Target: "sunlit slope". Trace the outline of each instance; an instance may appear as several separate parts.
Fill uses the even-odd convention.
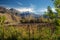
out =
[[[13,15],[9,13],[0,13],[0,16],[5,16],[6,18],[5,22],[11,23],[18,22],[20,21],[20,17],[15,15]]]

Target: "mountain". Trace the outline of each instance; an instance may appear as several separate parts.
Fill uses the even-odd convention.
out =
[[[5,16],[6,18],[5,23],[11,23],[20,22],[20,18],[21,19],[19,16],[13,15],[12,11],[11,10],[4,7],[0,7],[0,16]]]
[[[0,12],[3,13],[7,12],[8,10],[5,8],[1,6],[0,7]]]
[[[13,8],[9,9],[9,11],[14,15],[19,15],[20,12],[17,10]]]
[[[39,18],[40,16],[40,15],[32,13],[33,12],[26,11],[28,12],[24,12],[20,13],[20,16],[23,17],[33,16],[35,18]]]
[[[35,20],[41,17],[39,16],[41,15],[35,14],[33,13],[28,11],[24,12],[20,12],[16,9],[12,8],[8,9],[4,7],[0,7],[0,14],[1,16],[5,16],[6,17],[6,21],[4,22],[9,23],[20,23],[20,20],[24,19],[25,20],[29,20],[27,21],[31,20]]]

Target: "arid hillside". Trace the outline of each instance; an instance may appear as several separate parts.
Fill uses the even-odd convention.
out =
[[[5,16],[6,18],[5,23],[13,23],[20,22],[20,18],[21,20],[20,16],[15,15],[14,16],[12,12],[11,14],[11,11],[3,7],[0,7],[0,16]]]

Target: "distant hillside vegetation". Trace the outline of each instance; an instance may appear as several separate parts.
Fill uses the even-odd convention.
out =
[[[20,16],[13,15],[13,13],[9,10],[11,9],[7,9],[3,7],[0,7],[0,16],[5,16],[6,18],[5,23],[9,23],[20,22]]]
[[[28,11],[26,12],[22,12],[22,13],[17,10],[13,8],[7,9],[9,8],[5,8],[0,6],[0,16],[5,16],[6,18],[5,23],[8,23],[6,24],[11,23],[37,23],[44,22],[48,22],[48,19],[40,15],[36,14],[33,13]]]

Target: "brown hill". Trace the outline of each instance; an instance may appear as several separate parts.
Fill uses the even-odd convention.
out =
[[[6,18],[5,23],[15,23],[15,22],[19,23],[21,18],[19,17],[21,16],[18,16],[14,15],[10,12],[11,11],[3,7],[0,7],[0,16],[5,16]]]
[[[13,15],[6,13],[2,14],[1,12],[0,15],[1,16],[5,16],[6,18],[5,23],[11,23],[20,22],[20,17],[18,16]]]

